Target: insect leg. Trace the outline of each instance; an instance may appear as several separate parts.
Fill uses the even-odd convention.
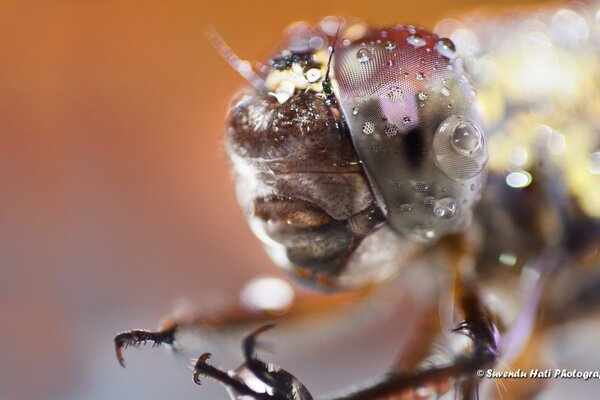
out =
[[[489,368],[495,362],[497,355],[497,330],[489,315],[483,306],[473,285],[465,282],[461,291],[459,304],[463,310],[465,321],[456,328],[455,332],[464,334],[472,340],[473,348],[471,354],[459,356],[452,364],[433,367],[424,370],[408,372],[398,371],[392,371],[376,382],[344,395],[327,398],[327,400],[373,400],[388,396],[397,395],[420,387],[433,386],[455,378],[466,377],[463,386],[463,398],[468,399],[476,397],[476,387],[474,375],[477,370]]]
[[[304,294],[295,298],[287,311],[282,313],[274,313],[267,310],[250,310],[237,303],[219,311],[211,310],[211,313],[200,313],[183,318],[173,319],[164,324],[157,331],[141,330],[131,330],[120,333],[114,339],[116,355],[120,365],[125,366],[123,350],[131,346],[139,346],[149,342],[156,346],[165,345],[177,352],[184,352],[188,350],[188,345],[185,340],[190,336],[201,339],[205,336],[209,341],[225,337],[236,336],[235,333],[247,332],[256,326],[274,322],[286,326],[293,323],[306,323],[321,319],[331,320],[331,315],[345,315],[344,311],[350,310],[373,292],[373,288],[366,288],[350,293],[344,293],[327,295],[315,293]]]

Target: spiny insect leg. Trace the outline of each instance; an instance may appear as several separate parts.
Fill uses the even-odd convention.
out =
[[[197,385],[201,385],[200,375],[212,378],[227,387],[242,395],[250,396],[258,400],[273,400],[277,398],[266,393],[259,393],[253,390],[244,383],[239,380],[232,377],[227,373],[205,362],[210,358],[211,353],[203,353],[198,359],[195,365],[193,375],[193,380]]]
[[[326,400],[373,400],[401,394],[405,391],[445,382],[451,379],[463,378],[461,388],[463,399],[477,398],[477,383],[475,379],[475,371],[488,368],[495,362],[497,356],[496,327],[483,307],[476,292],[471,285],[464,284],[460,304],[464,313],[465,321],[457,327],[456,331],[464,334],[473,340],[473,350],[471,354],[458,357],[451,365],[435,367],[423,370],[410,372],[394,371],[390,372],[377,382],[345,395],[330,398]]]
[[[179,340],[180,335],[190,333],[195,337],[204,337],[206,333],[212,333],[206,337],[225,337],[235,332],[242,332],[247,331],[258,325],[263,325],[273,321],[285,325],[292,323],[308,323],[318,320],[331,320],[330,315],[346,315],[344,311],[351,311],[368,296],[375,292],[374,288],[368,288],[351,293],[342,293],[334,295],[312,294],[303,294],[296,297],[287,312],[281,313],[273,313],[266,310],[250,310],[237,303],[221,308],[217,311],[191,313],[182,317],[172,319],[160,329],[155,331],[145,330],[131,330],[118,334],[114,339],[117,358],[120,364],[124,367],[123,350],[130,346],[137,346],[151,341],[156,347],[163,344],[171,346],[174,350],[185,352],[191,350],[186,347],[186,343]]]
[[[120,333],[114,339],[116,356],[121,366],[125,368],[125,364],[123,356],[123,350],[130,346],[139,346],[144,344],[147,342],[152,342],[153,346],[158,346],[163,344],[168,345],[173,345],[175,338],[175,334],[177,330],[177,325],[172,325],[171,327],[161,330],[156,331],[142,330],[132,330]]]

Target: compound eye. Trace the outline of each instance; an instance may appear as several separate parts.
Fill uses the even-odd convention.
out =
[[[470,179],[478,175],[484,168],[488,158],[485,137],[478,125],[473,121],[468,118],[463,116],[451,115],[444,120],[438,127],[434,136],[433,145],[433,153],[436,166],[447,176],[456,181],[462,181]]]

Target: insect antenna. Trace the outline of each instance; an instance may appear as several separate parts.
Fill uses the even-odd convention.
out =
[[[232,67],[244,78],[253,85],[257,89],[262,91],[265,87],[265,82],[253,69],[251,62],[242,59],[232,50],[218,33],[214,27],[210,26],[206,26],[204,29],[205,34],[215,49],[228,64]]]
[[[332,59],[338,39],[340,30],[343,22],[344,21],[340,20],[338,27],[336,31],[335,38],[330,49],[326,72],[324,79],[322,83],[323,89],[323,93],[329,98],[333,94],[333,90],[331,85],[330,76],[331,65]]]

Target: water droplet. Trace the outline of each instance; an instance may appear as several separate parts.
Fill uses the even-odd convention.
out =
[[[477,125],[467,120],[463,120],[455,127],[450,137],[452,147],[458,152],[465,155],[472,155],[482,148],[483,136]]]
[[[368,135],[372,134],[375,130],[375,127],[372,121],[366,121],[363,125],[362,129],[363,133],[364,133]]]
[[[483,133],[473,121],[463,116],[451,115],[440,124],[434,135],[433,146],[433,153],[436,166],[449,177],[456,181],[462,181],[472,178],[480,173],[486,165],[488,159],[487,154],[487,147]]]
[[[400,205],[400,211],[404,212],[408,212],[412,211],[412,205],[407,203]]]
[[[429,188],[429,183],[424,181],[416,181],[414,185],[415,190],[419,192],[424,192],[428,190]]]
[[[354,107],[352,110],[352,114],[356,116],[356,114],[357,116],[359,111],[358,107]]]
[[[426,40],[421,37],[417,35],[414,34],[408,37],[407,38],[407,42],[411,45],[417,48],[421,47],[426,45]]]
[[[395,125],[391,124],[387,124],[384,129],[384,133],[389,137],[393,137],[397,135],[399,133],[398,129]]]
[[[441,91],[442,95],[446,96],[447,97],[451,95],[450,91],[448,87],[444,86],[445,87],[442,87]]]
[[[362,48],[361,48],[357,51],[356,56],[357,60],[361,63],[365,63],[369,61],[372,57],[372,54],[370,50],[364,47]]]
[[[407,28],[409,32],[409,33],[414,35],[416,32],[416,30],[414,26],[410,25]]]
[[[305,76],[308,82],[313,83],[314,83],[321,79],[322,75],[321,69],[313,68],[306,72]]]
[[[433,208],[433,212],[436,217],[443,218],[450,218],[455,215],[456,209],[456,203],[454,199],[450,197],[446,197],[439,200],[435,201]]]
[[[403,98],[403,92],[399,86],[395,85],[394,86],[390,86],[387,91],[387,95],[388,99],[392,102],[398,102],[402,100]]]
[[[388,60],[387,63],[388,67],[392,67],[394,65],[394,61],[392,60]]]
[[[532,176],[526,171],[515,171],[507,175],[506,180],[507,185],[514,188],[524,188],[530,185],[532,181]]]
[[[454,44],[450,39],[446,38],[442,38],[436,43],[435,48],[438,52],[441,55],[451,60],[455,58],[456,56],[456,48]]]
[[[418,96],[419,100],[423,101],[427,100],[428,96],[428,94],[426,92],[422,91],[421,90],[418,94]]]
[[[428,242],[435,238],[435,231],[431,228],[419,226],[415,226],[413,229],[413,234],[415,235],[422,240],[426,242]]]
[[[590,153],[589,160],[589,169],[592,174],[600,174],[600,151],[599,151],[591,154]]]
[[[395,49],[396,49],[396,43],[389,41],[387,43],[386,41],[385,48],[386,50],[391,51]]]
[[[403,122],[406,124],[410,123],[411,121],[410,117],[406,116],[408,117],[404,117],[403,120]]]
[[[416,74],[416,78],[419,82],[420,81],[424,80],[424,74],[421,72],[420,72]]]

